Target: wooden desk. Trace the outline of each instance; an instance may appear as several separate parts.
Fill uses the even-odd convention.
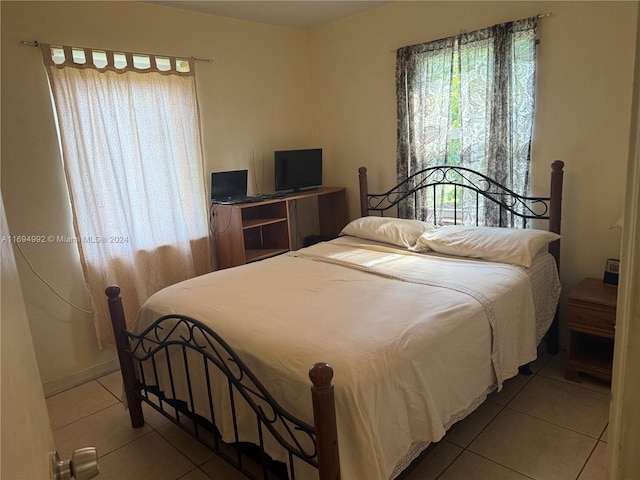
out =
[[[319,233],[322,238],[336,238],[347,222],[346,187],[320,187],[316,189],[287,194],[285,197],[266,199],[259,202],[230,205],[214,205],[213,210],[213,221],[218,268],[227,268],[267,258],[289,251],[291,247],[290,203],[296,200],[311,198],[317,198]]]
[[[579,374],[585,373],[606,381],[611,382],[617,298],[617,286],[606,284],[600,279],[586,278],[568,294],[568,327],[570,336],[569,357],[565,371],[565,378],[576,381],[581,381]]]

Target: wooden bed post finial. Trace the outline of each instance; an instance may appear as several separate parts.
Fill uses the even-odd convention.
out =
[[[341,478],[340,469],[335,406],[334,389],[332,382],[333,370],[328,363],[316,363],[310,368],[309,377],[313,384],[311,389],[316,436],[319,476],[319,480],[337,480]]]
[[[114,333],[124,386],[131,422],[134,428],[142,427],[144,424],[144,420],[140,398],[136,394],[137,382],[133,360],[128,354],[129,344],[126,332],[127,327],[122,302],[120,295],[120,288],[117,286],[108,286],[105,290],[108,300],[109,310]]]
[[[359,173],[359,181],[360,197],[360,201],[361,217],[368,216],[368,191],[367,168],[365,167],[361,167],[358,169]]]
[[[106,294],[110,301],[112,300],[116,301],[118,296],[119,297],[120,292],[120,288],[117,286],[108,286],[105,291]]]
[[[564,162],[561,160],[556,160],[551,164],[552,170],[557,171],[562,171],[564,166]]]

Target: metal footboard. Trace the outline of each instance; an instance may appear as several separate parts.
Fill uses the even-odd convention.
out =
[[[289,413],[281,406],[233,349],[215,332],[198,320],[182,315],[169,315],[161,317],[139,335],[126,331],[118,287],[109,287],[106,291],[117,341],[127,400],[133,426],[143,426],[141,402],[146,403],[198,440],[251,479],[296,478],[296,458],[318,469],[320,480],[340,479],[332,379],[333,371],[328,364],[319,363],[312,366],[309,374],[313,385],[311,389],[314,412],[314,425],[310,425]],[[266,452],[273,452],[275,447],[286,452],[286,460],[276,461]]]

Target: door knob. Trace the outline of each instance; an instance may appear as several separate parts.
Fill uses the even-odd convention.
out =
[[[51,480],[68,480],[72,479],[79,480],[88,480],[98,475],[99,471],[97,456],[97,451],[95,447],[85,447],[74,451],[71,456],[71,460],[61,460],[57,451],[51,452],[50,456],[51,460]]]

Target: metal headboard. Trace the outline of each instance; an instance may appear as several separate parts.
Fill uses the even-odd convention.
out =
[[[367,169],[363,167],[359,168],[361,212],[362,216],[370,215],[374,212],[383,215],[389,211],[393,212],[404,203],[412,204],[415,211],[419,210],[418,193],[427,190],[427,194],[431,195],[435,205],[438,188],[444,186],[452,186],[454,190],[453,199],[453,223],[459,223],[458,212],[458,189],[471,193],[475,198],[475,216],[476,224],[480,223],[480,198],[485,199],[489,204],[497,207],[499,211],[499,226],[504,226],[503,221],[509,215],[521,218],[526,227],[528,219],[549,220],[549,230],[560,234],[560,215],[563,167],[564,163],[558,160],[553,162],[550,195],[546,197],[519,195],[485,175],[465,167],[444,165],[426,168],[414,174],[384,193],[369,194],[367,183]],[[438,219],[434,217],[434,222],[438,224]]]

